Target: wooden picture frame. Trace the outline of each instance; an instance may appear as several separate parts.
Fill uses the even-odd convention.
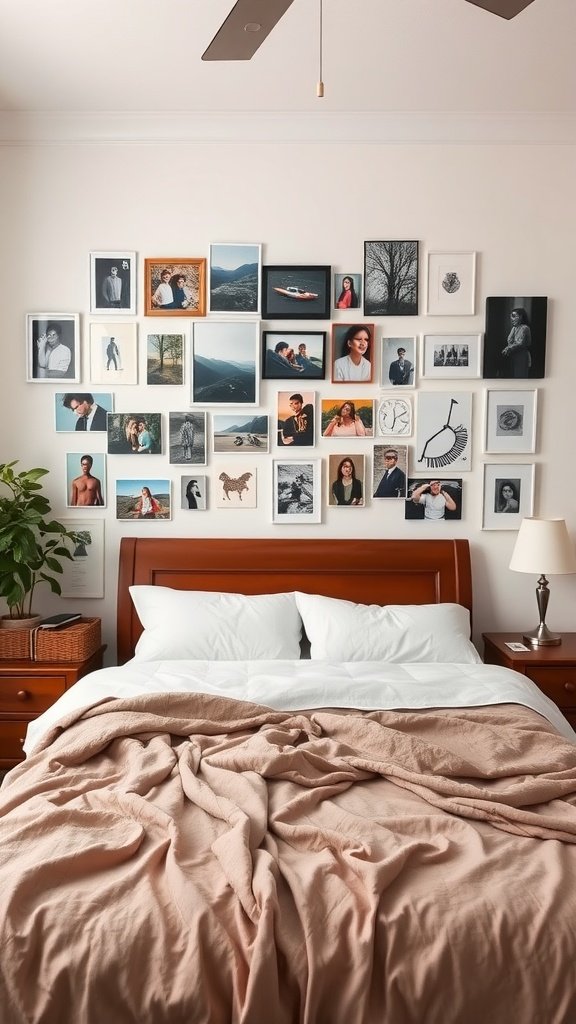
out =
[[[173,257],[171,258],[146,258],[144,273],[145,316],[165,316],[204,317],[206,310],[206,258],[191,258]]]
[[[296,319],[329,319],[331,305],[331,265],[270,265],[262,267],[262,315],[264,319],[279,319],[283,320]]]

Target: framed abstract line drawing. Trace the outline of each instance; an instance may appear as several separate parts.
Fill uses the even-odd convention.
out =
[[[475,308],[476,252],[429,252],[427,260],[427,298],[426,311],[428,315],[474,315]]]
[[[284,459],[273,461],[273,522],[279,524],[303,524],[321,523],[321,459]]]
[[[518,530],[523,518],[532,516],[533,512],[535,466],[531,464],[484,464],[484,496],[482,529],[487,530]]]
[[[209,272],[209,313],[233,314],[237,313],[259,315],[261,304],[261,244],[213,243],[210,247]]]
[[[364,241],[364,312],[365,316],[388,315],[398,316],[418,314],[418,282],[419,278],[418,241]]]
[[[416,438],[416,448],[414,454],[414,470],[421,472],[437,471],[447,473],[457,469],[471,471],[471,444],[472,394],[468,392],[423,392],[419,395]]]
[[[423,338],[423,359],[422,376],[427,378],[464,379],[476,379],[481,377],[481,336],[477,334],[425,334]]]
[[[106,313],[136,315],[136,252],[119,251],[121,252],[90,252],[90,314],[105,314]]]
[[[484,452],[492,454],[521,454],[534,453],[536,449],[536,426],[537,390],[489,390],[485,393],[485,437]]]

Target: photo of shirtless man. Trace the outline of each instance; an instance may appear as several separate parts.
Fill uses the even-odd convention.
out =
[[[102,494],[101,483],[99,479],[91,474],[93,459],[91,455],[83,455],[80,461],[82,474],[71,481],[70,506],[103,506],[104,502]]]

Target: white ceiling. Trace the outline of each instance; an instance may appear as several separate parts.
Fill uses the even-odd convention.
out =
[[[324,0],[324,99],[316,98],[319,56],[319,0],[296,0],[250,62],[201,62],[201,55],[234,3],[229,0],[0,0],[0,111],[232,112],[361,112],[554,112],[566,115],[576,112],[576,0],[538,0],[509,23],[461,0]]]

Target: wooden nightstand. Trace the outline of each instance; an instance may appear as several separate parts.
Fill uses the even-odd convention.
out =
[[[83,676],[102,667],[105,644],[85,661],[57,662],[41,662],[26,660],[0,661],[0,769],[8,769],[24,759],[22,748],[28,723],[52,705],[60,696]]]
[[[572,727],[576,729],[576,633],[562,633],[562,644],[555,646],[532,648],[528,651],[514,652],[505,646],[506,642],[522,642],[522,633],[483,633],[485,663],[500,665],[514,670],[529,677],[550,698],[555,702]]]

